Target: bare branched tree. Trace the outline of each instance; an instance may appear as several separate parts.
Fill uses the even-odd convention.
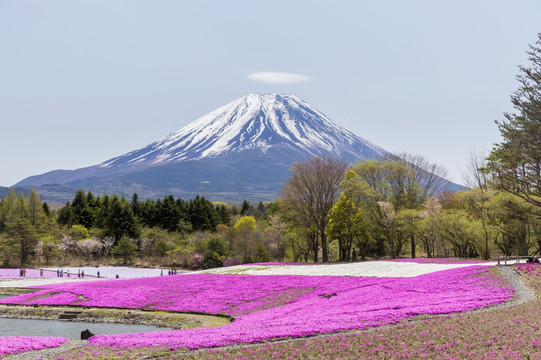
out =
[[[463,178],[467,187],[473,189],[477,188],[483,191],[487,190],[489,178],[489,174],[487,170],[487,163],[486,159],[487,157],[483,151],[475,150],[475,149],[470,151],[468,164],[467,162],[466,167],[466,171],[462,175]]]
[[[396,160],[397,157],[405,161],[408,166],[415,172],[414,181],[418,184],[421,189],[422,195],[425,198],[433,197],[443,192],[448,186],[450,182],[446,179],[448,175],[447,170],[438,164],[431,162],[425,157],[421,155],[406,153],[398,153],[400,154],[395,154],[392,160]]]
[[[317,231],[321,245],[322,261],[327,263],[328,259],[327,239],[325,231],[329,221],[330,211],[339,194],[339,185],[344,178],[345,172],[348,166],[347,161],[324,156],[310,158],[303,162],[295,162],[291,168],[292,176],[284,186],[282,193],[282,198],[289,208],[293,210],[297,215],[299,219],[307,219]]]

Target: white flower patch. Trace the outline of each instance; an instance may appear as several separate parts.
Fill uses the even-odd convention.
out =
[[[371,261],[369,262],[360,262],[344,264],[304,265],[241,265],[222,268],[218,268],[201,271],[200,273],[225,274],[260,275],[290,275],[313,276],[345,276],[368,277],[412,277],[432,273],[438,271],[472,266],[474,265],[493,266],[497,264],[495,262],[472,264],[422,264],[410,262],[380,261]]]

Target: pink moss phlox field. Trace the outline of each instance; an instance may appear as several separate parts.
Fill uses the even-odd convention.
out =
[[[70,339],[62,337],[50,337],[28,336],[0,336],[0,356],[36,350],[40,350],[45,348],[58,347]]]
[[[502,279],[493,273],[491,269],[483,266],[473,266],[436,272],[411,278],[386,278],[275,276],[196,274],[139,279],[118,280],[50,285],[50,293],[66,292],[88,300],[80,300],[75,304],[86,306],[122,307],[229,314],[238,318],[230,324],[220,327],[133,334],[97,335],[91,338],[91,344],[130,347],[166,346],[171,349],[211,347],[256,342],[277,338],[294,337],[356,329],[395,323],[409,317],[424,314],[443,314],[468,310],[500,303],[512,297],[514,290],[507,287]],[[21,296],[2,300],[3,303],[48,302],[47,297],[31,298]],[[65,300],[59,301],[58,305],[70,305],[72,297],[68,296]]]
[[[487,262],[489,261],[484,260],[460,259],[454,258],[406,258],[402,259],[394,259],[384,260],[386,261],[405,262],[409,262],[423,264],[479,264]]]
[[[541,273],[537,270],[541,269],[541,264],[537,263],[524,263],[522,264],[518,264],[517,266],[517,270],[529,274],[541,275]]]
[[[0,269],[0,278],[25,278],[20,276],[20,269]],[[32,278],[41,277],[40,274],[40,270],[34,269],[26,269],[26,278]],[[43,273],[43,277],[57,277],[56,273],[57,272],[44,270]]]

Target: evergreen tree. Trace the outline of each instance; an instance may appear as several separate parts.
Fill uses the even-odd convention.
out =
[[[217,215],[218,213],[219,223],[221,224],[228,225],[229,227],[230,221],[230,215],[225,205],[219,205],[216,207]]]
[[[541,32],[535,45],[527,52],[531,66],[519,66],[520,73],[517,77],[520,86],[511,96],[511,102],[518,113],[504,113],[505,121],[497,122],[503,141],[495,146],[489,158],[489,167],[493,172],[496,185],[501,189],[522,198],[536,207],[538,214],[541,213]]]
[[[76,193],[71,205],[73,217],[73,223],[76,224],[81,225],[88,229],[92,228],[94,224],[94,215],[90,207],[89,202],[93,203],[93,197],[90,191],[88,197],[81,188]]]
[[[123,258],[123,264],[127,264],[128,260],[137,254],[138,246],[127,237],[123,237],[118,241],[117,245],[112,248],[112,254]]]
[[[190,222],[192,224],[193,230],[198,231],[215,231],[218,224],[218,216],[212,203],[204,198],[198,195],[188,203],[188,213],[187,215]]]
[[[36,190],[34,186],[32,186],[28,197],[29,213],[30,223],[34,226],[39,226],[42,220],[45,215],[42,203],[41,202],[40,197]]]
[[[131,204],[132,211],[134,215],[134,216],[139,217],[141,204],[140,203],[137,192],[132,195]]]
[[[73,216],[70,202],[69,201],[60,209],[59,209],[57,218],[57,222],[62,225],[67,225],[68,229],[72,227],[73,225]]]
[[[109,215],[110,209],[110,203],[111,201],[109,196],[110,195],[104,194],[98,198],[97,203],[99,204],[97,208],[97,218],[95,222],[96,226],[97,227],[102,229],[106,227],[106,222]]]
[[[43,202],[42,206],[43,210],[44,213],[46,217],[49,217],[51,215],[51,211],[49,206],[47,202]]]
[[[247,215],[251,208],[251,206],[248,200],[245,199],[242,204],[241,206],[240,215],[243,216]]]
[[[105,221],[104,236],[111,236],[118,241],[124,236],[128,236],[134,238],[138,238],[140,235],[140,230],[129,204],[127,201],[123,201],[115,195],[113,195],[110,202],[108,214]]]
[[[28,202],[21,191],[15,199],[10,198],[9,203],[9,208],[10,215],[5,223],[5,227],[12,246],[18,248],[20,255],[20,263],[22,267],[27,263],[30,252],[33,251],[38,241],[38,234],[35,227],[31,222],[30,210]]]

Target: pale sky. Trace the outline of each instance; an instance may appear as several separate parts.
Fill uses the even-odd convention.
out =
[[[222,105],[250,93],[292,93],[355,133],[389,151],[420,154],[446,168],[452,180],[461,184],[470,150],[489,150],[500,139],[495,120],[502,120],[504,112],[513,111],[508,97],[517,87],[517,64],[528,64],[526,52],[541,30],[541,0],[455,0],[305,1],[283,0],[264,1],[96,0],[0,0],[0,186],[10,186],[29,176],[57,169],[73,169],[93,165],[151,143]]]

